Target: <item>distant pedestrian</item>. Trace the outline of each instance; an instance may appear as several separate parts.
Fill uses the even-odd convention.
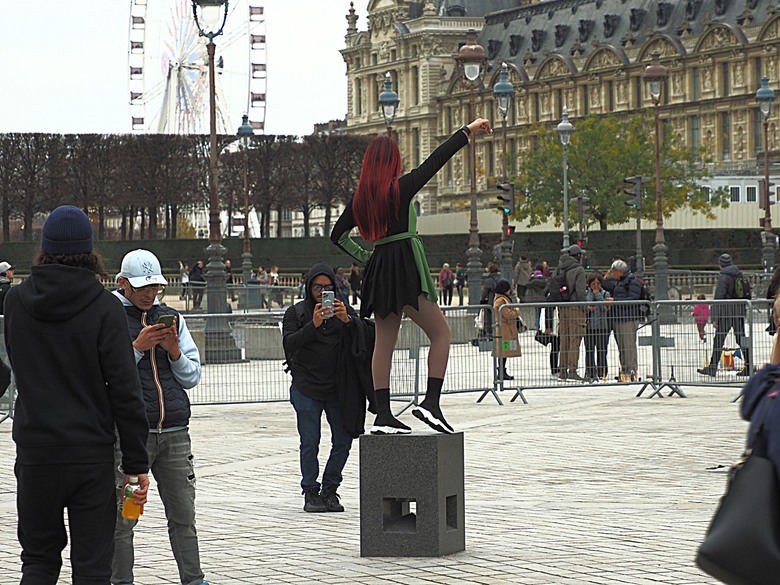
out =
[[[184,262],[180,260],[179,263],[179,272],[181,287],[181,292],[179,300],[185,300],[189,298],[189,275],[190,269],[189,265],[185,260]]]
[[[510,297],[511,285],[506,279],[500,279],[496,286],[493,307],[497,325],[494,345],[493,356],[499,358],[497,376],[506,380],[511,380],[515,378],[509,374],[506,367],[508,358],[521,356],[522,354],[519,342],[518,322],[520,314],[519,308],[501,308],[513,302]]]
[[[442,295],[441,305],[452,305],[452,299],[455,276],[448,263],[444,263],[442,269],[439,274],[439,285]]]
[[[568,380],[582,381],[584,379],[577,373],[580,353],[580,346],[586,332],[586,317],[584,306],[579,305],[571,306],[564,303],[558,307],[559,323],[559,333],[561,345],[560,354],[560,366],[559,379],[563,381]],[[583,251],[578,244],[573,244],[561,256],[553,278],[559,275],[564,275],[565,283],[568,289],[569,297],[568,302],[585,302],[587,292],[585,271],[581,264]]]
[[[130,475],[138,476],[141,488],[134,498],[138,505],[145,504],[149,484],[146,444],[148,426],[126,318],[120,303],[96,278],[105,273],[102,262],[93,250],[93,228],[86,214],[77,207],[67,205],[56,208],[43,223],[39,251],[27,279],[10,289],[5,300],[5,344],[18,389],[13,427],[16,455],[18,537],[21,545],[22,584],[57,584],[62,564],[61,553],[69,542],[64,518],[67,510],[72,578],[67,581],[75,584],[98,583],[108,585],[110,581],[117,508],[114,451],[117,435],[123,447],[121,485],[128,483]]]
[[[362,273],[360,267],[354,261],[351,266],[348,280],[349,280],[350,289],[352,296],[352,304],[357,305],[360,295],[361,286],[362,280]]]
[[[525,303],[543,303],[545,299],[544,292],[547,286],[547,280],[545,279],[541,269],[542,265],[537,265],[526,288],[525,299]],[[541,330],[541,315],[542,305],[535,307],[535,315],[534,326],[535,330]]]
[[[458,261],[455,268],[455,278],[454,285],[457,290],[459,298],[459,303],[462,307],[464,304],[464,288],[467,282],[467,272],[464,266]]]
[[[709,321],[711,311],[708,303],[704,302],[699,302],[694,305],[692,313],[696,327],[697,327],[698,335],[701,342],[706,342],[706,334],[705,330],[706,326]],[[702,301],[706,300],[705,294],[697,294],[697,300]]]
[[[189,276],[189,283],[193,299],[193,309],[197,310],[201,308],[202,301],[206,285],[206,281],[203,272],[204,265],[202,260],[197,260],[197,261],[191,270]]]
[[[588,382],[595,383],[606,380],[607,374],[607,352],[610,333],[609,309],[610,305],[606,302],[610,294],[602,288],[602,276],[595,274],[588,277],[586,299],[589,304],[587,308],[587,324],[585,340],[585,352],[586,364],[585,377]]]
[[[709,364],[705,367],[697,370],[700,374],[714,377],[717,372],[717,366],[720,360],[724,342],[729,332],[733,330],[737,342],[741,349],[743,360],[743,367],[736,375],[741,376],[750,376],[750,355],[745,332],[746,303],[715,303],[712,308],[711,313],[712,320],[716,330],[714,338],[712,354]],[[734,265],[730,254],[725,253],[720,255],[718,263],[721,270],[715,292],[714,300],[743,300],[751,298],[749,289],[740,295],[738,289],[738,283],[743,283],[744,276],[738,266]],[[742,284],[743,289],[750,285]]]
[[[603,287],[610,292],[612,297],[609,302],[615,301],[610,317],[618,348],[621,370],[618,380],[624,382],[638,382],[638,364],[637,333],[640,314],[641,283],[636,276],[632,273],[624,260],[616,259],[604,277]]]
[[[234,278],[232,268],[232,264],[229,259],[225,261],[226,284],[227,292],[227,296],[230,301],[236,301],[235,293],[235,289],[233,288],[234,282]]]
[[[517,293],[518,302],[523,302],[525,298],[527,286],[531,278],[532,271],[531,262],[525,255],[521,255],[514,269],[514,282]]]

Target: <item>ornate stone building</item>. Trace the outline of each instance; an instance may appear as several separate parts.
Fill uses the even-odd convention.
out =
[[[415,165],[434,149],[441,140],[469,118],[469,94],[454,60],[470,29],[476,29],[489,63],[476,95],[476,111],[501,127],[492,92],[503,62],[507,63],[516,95],[507,119],[508,149],[515,164],[529,146],[520,135],[524,127],[539,123],[557,124],[566,105],[572,121],[589,114],[629,114],[653,107],[642,75],[656,49],[669,73],[659,109],[666,131],[678,134],[690,148],[704,147],[715,159],[713,186],[729,187],[734,205],[718,215],[724,227],[758,227],[757,181],[763,174],[763,122],[754,96],[763,75],[777,91],[780,87],[780,3],[775,0],[682,0],[678,1],[574,0],[525,1],[521,0],[370,0],[368,30],[359,31],[353,9],[347,16],[346,48],[342,51],[347,67],[349,96],[347,132],[380,133],[386,129],[377,101],[387,71],[401,100],[393,128],[408,167]],[[465,148],[418,197],[421,215],[441,214],[464,207],[469,189],[467,152]],[[491,209],[496,193],[486,192],[493,177],[501,175],[501,131],[477,142],[478,188],[481,208]],[[773,159],[778,148],[778,102],[769,120],[769,151]],[[703,221],[682,212],[670,220],[669,227],[700,227]]]

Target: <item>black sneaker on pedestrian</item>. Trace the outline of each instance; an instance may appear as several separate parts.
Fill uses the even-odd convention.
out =
[[[707,367],[703,368],[696,369],[699,374],[714,377],[716,376],[716,369],[710,367]]]
[[[328,511],[327,505],[316,488],[305,490],[304,495],[305,498],[304,511],[315,513]]]
[[[376,418],[369,434],[378,435],[405,434],[410,434],[412,429],[391,415],[383,415],[379,414]]]
[[[514,377],[509,374],[505,371],[504,370],[503,379],[506,380],[514,380]]]
[[[415,417],[424,422],[433,429],[441,433],[450,434],[455,432],[452,426],[450,426],[444,418],[439,405],[432,405],[424,401],[414,408],[413,407],[412,413]]]
[[[576,370],[574,370],[568,372],[567,377],[568,380],[583,381],[584,381],[584,378],[583,378],[578,374]]]
[[[327,512],[344,512],[344,508],[339,501],[340,497],[332,486],[321,490],[320,495],[326,506]]]

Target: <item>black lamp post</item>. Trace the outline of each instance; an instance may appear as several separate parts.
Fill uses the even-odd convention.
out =
[[[478,304],[482,279],[481,256],[482,252],[479,247],[477,204],[475,135],[472,134],[470,142],[470,222],[467,254],[468,296],[470,305]],[[484,48],[477,43],[476,39],[477,35],[475,30],[468,30],[466,44],[460,48],[456,61],[460,69],[462,81],[467,84],[469,91],[470,121],[476,119],[475,108],[475,91],[481,83],[480,77],[486,63]]]
[[[221,243],[221,233],[218,188],[218,162],[216,121],[215,50],[214,38],[222,34],[228,12],[228,0],[192,0],[193,15],[200,34],[208,39],[207,47],[208,57],[210,112],[210,194],[209,245],[206,249],[209,259],[206,276],[207,288],[207,313],[212,314],[224,314],[228,312],[225,264],[223,258],[226,249]],[[230,334],[229,324],[225,318],[207,320],[205,332],[206,336],[205,363],[225,363],[240,359],[240,351],[236,346]]]
[[[656,227],[655,244],[653,248],[654,254],[654,267],[656,276],[655,299],[660,300],[668,300],[668,271],[667,248],[665,244],[663,218],[661,183],[660,134],[659,107],[663,86],[668,76],[668,69],[660,63],[660,52],[656,50],[652,54],[651,64],[647,66],[643,74],[643,79],[647,82],[654,108],[655,136],[655,167]]]
[[[240,147],[243,153],[243,167],[244,201],[243,240],[242,267],[242,279],[245,292],[250,280],[252,267],[252,259],[249,230],[249,194],[248,171],[248,155],[250,142],[254,134],[253,129],[248,120],[248,115],[244,114],[242,118],[242,123],[237,131]]]
[[[392,126],[399,102],[398,94],[392,89],[391,76],[390,72],[385,72],[384,91],[380,93],[378,100],[386,124],[388,137],[392,137]]]
[[[768,77],[762,77],[761,86],[756,93],[756,97],[763,119],[763,130],[764,179],[760,200],[765,212],[763,220],[762,243],[762,257],[764,269],[770,275],[774,269],[774,260],[776,248],[776,237],[772,230],[771,215],[771,185],[769,177],[768,120],[770,115],[772,102],[776,99],[774,92],[769,86]]]
[[[573,125],[568,121],[568,108],[564,106],[562,112],[562,119],[556,129],[560,139],[563,149],[563,239],[562,241],[563,245],[562,250],[565,251],[570,247],[569,222],[569,218],[568,177],[568,164],[567,151],[574,129]]]
[[[507,116],[514,94],[514,87],[508,79],[508,69],[506,63],[502,63],[499,81],[494,85],[493,92],[502,121],[502,182],[507,182]],[[512,278],[512,267],[511,246],[508,233],[509,218],[507,213],[502,213],[501,262],[501,268],[502,276],[511,282]]]

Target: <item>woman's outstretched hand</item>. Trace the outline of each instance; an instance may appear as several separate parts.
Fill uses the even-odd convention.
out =
[[[475,134],[480,131],[488,134],[492,133],[491,125],[489,120],[481,118],[478,118],[473,121],[467,125],[472,134]]]

